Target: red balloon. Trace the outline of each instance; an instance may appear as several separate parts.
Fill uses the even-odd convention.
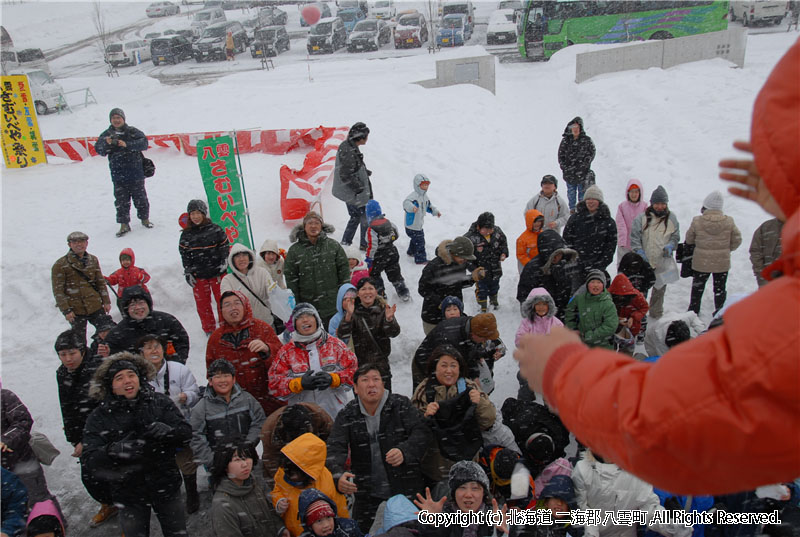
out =
[[[301,14],[306,23],[311,26],[317,23],[320,19],[321,13],[318,7],[314,5],[309,5],[302,9]]]

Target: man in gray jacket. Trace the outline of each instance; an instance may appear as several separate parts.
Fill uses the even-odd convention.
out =
[[[526,205],[523,215],[530,210],[538,210],[544,217],[544,229],[552,229],[560,234],[570,215],[567,203],[557,192],[557,179],[552,175],[544,175],[541,181],[541,189],[540,193],[531,198]]]
[[[767,281],[760,272],[781,256],[781,235],[783,222],[776,217],[766,221],[759,226],[754,233],[749,249],[751,264],[759,287],[766,285]]]
[[[365,251],[367,247],[366,236],[366,231],[368,227],[365,210],[366,203],[373,198],[372,188],[369,178],[372,172],[367,169],[359,147],[367,143],[369,133],[369,129],[363,122],[357,122],[350,129],[346,140],[340,144],[335,164],[332,192],[335,197],[345,202],[350,217],[343,234],[341,244],[346,246],[351,244],[357,228],[360,224],[360,249]]]

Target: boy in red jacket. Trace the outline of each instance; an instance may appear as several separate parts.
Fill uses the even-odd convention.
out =
[[[119,258],[121,268],[105,278],[109,285],[118,285],[117,294],[121,295],[125,288],[136,285],[140,285],[145,291],[149,292],[145,284],[150,280],[150,275],[143,269],[135,266],[135,256],[132,248],[126,248],[121,251]]]

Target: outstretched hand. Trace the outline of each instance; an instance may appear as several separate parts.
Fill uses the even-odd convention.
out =
[[[537,335],[527,334],[522,337],[514,353],[514,357],[519,363],[521,376],[528,382],[531,389],[537,393],[543,393],[543,378],[546,365],[552,354],[561,346],[572,343],[581,343],[580,336],[575,332],[564,327],[554,327],[548,335]]]
[[[500,533],[508,535],[509,533],[509,528],[506,520],[506,516],[508,509],[507,503],[503,505],[502,509],[499,509],[497,500],[493,498],[492,501],[492,510],[496,511],[500,510],[502,517],[500,524],[495,525],[495,527],[498,531]]]
[[[727,189],[733,195],[756,202],[768,213],[785,222],[786,216],[768,188],[760,174],[753,159],[724,159],[719,162],[720,171],[719,177],[724,180],[739,184],[746,188],[731,186]],[[752,154],[752,143],[743,141],[735,141],[733,145],[736,149]]]
[[[391,306],[387,303],[385,307],[385,317],[387,321],[392,321],[394,318],[397,306],[396,305],[396,304],[391,305]]]
[[[425,510],[429,512],[436,513],[442,512],[443,506],[448,497],[444,496],[438,501],[434,501],[431,495],[430,488],[426,486],[424,498],[420,493],[416,493],[416,498],[413,503],[421,510]]]

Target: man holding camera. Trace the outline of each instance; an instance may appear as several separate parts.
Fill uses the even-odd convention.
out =
[[[99,136],[95,146],[96,153],[101,156],[108,156],[115,197],[116,221],[122,225],[116,235],[120,237],[130,231],[130,207],[132,199],[137,211],[137,215],[144,227],[149,228],[154,227],[149,218],[149,202],[146,194],[142,151],[148,148],[148,140],[143,132],[127,124],[123,110],[114,107],[109,115],[111,125]]]

